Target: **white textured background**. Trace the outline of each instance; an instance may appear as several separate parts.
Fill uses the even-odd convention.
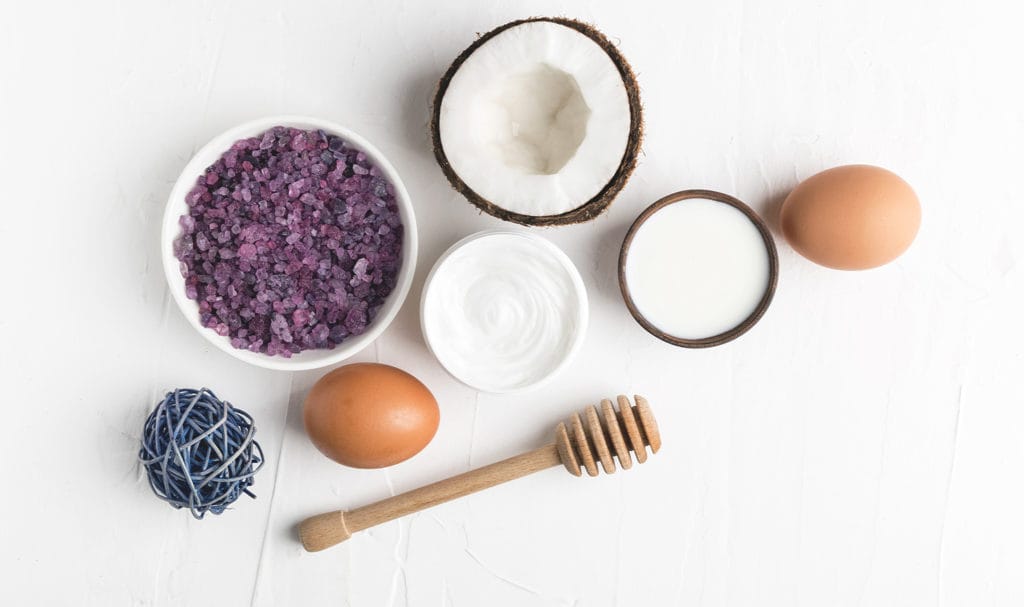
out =
[[[7,605],[512,605],[519,606],[760,605],[1021,605],[1024,601],[1024,399],[1021,169],[1024,162],[1024,53],[1017,2],[882,1],[694,2],[174,2],[5,2],[0,5],[0,379],[0,603]],[[339,121],[366,135],[392,159],[415,199],[422,245],[417,281],[395,325],[356,359],[393,363],[424,379],[443,405],[440,433],[420,456],[386,471],[353,471],[333,464],[313,450],[299,424],[301,398],[319,373],[288,374],[251,368],[215,350],[190,329],[169,298],[158,262],[158,223],[172,182],[197,146],[237,122],[276,113],[304,113]],[[608,214],[586,225],[542,231],[574,258],[591,292],[592,322],[582,355],[548,390],[513,399],[478,394],[446,376],[424,347],[415,312],[423,277],[439,253],[457,237],[501,222],[479,214],[450,190],[430,154],[426,126],[431,95],[442,70],[480,31],[532,14],[570,15],[591,21],[619,42],[641,79],[647,132],[640,168]],[[686,351],[657,342],[632,322],[618,296],[613,264],[626,227],[644,206],[670,191],[699,186],[735,194],[771,219],[785,193],[804,176],[848,161],[882,164],[905,176],[921,196],[925,217],[919,239],[903,259],[865,274],[828,271],[799,258],[780,241],[781,278],[775,302],[759,326],[738,341],[709,351]],[[544,443],[557,419],[602,397],[633,391],[648,395],[662,423],[664,452],[626,474],[578,479],[554,470],[375,529],[325,553],[305,554],[294,537],[297,520],[321,510],[356,506]],[[196,521],[153,498],[135,460],[142,420],[168,387],[208,385],[255,415],[270,465],[258,476],[256,501],[243,498],[227,515]]]

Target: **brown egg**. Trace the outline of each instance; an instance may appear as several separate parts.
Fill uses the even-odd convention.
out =
[[[428,388],[410,374],[391,366],[371,363],[358,363],[341,367],[323,376],[308,393],[304,407],[304,422],[307,433],[316,447],[328,457],[344,465],[357,468],[381,468],[399,463],[421,451],[432,439],[438,427],[440,414],[436,400]]]
[[[845,270],[862,270],[884,265],[901,255],[912,243],[920,226],[921,210],[917,196],[909,184],[895,174],[883,168],[866,165],[846,165],[823,171],[803,181],[791,192],[782,205],[780,221],[785,238],[796,251],[810,260],[827,267]]]

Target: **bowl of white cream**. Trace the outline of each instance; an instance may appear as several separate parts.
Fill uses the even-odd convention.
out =
[[[458,380],[477,390],[494,393],[514,393],[536,388],[550,380],[569,363],[579,349],[587,328],[589,311],[585,286],[572,261],[557,246],[538,236],[520,231],[489,230],[470,235],[457,242],[442,254],[427,277],[421,302],[421,324],[427,345],[444,368]]]

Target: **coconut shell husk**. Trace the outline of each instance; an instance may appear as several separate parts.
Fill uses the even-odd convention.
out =
[[[565,225],[585,222],[593,219],[605,211],[627,182],[636,166],[641,146],[643,131],[642,110],[636,77],[631,67],[612,42],[593,26],[576,20],[563,18],[536,17],[509,22],[482,35],[459,55],[441,78],[433,103],[430,127],[434,153],[437,161],[452,187],[481,210],[500,219],[528,226],[546,226]],[[467,185],[453,169],[443,149],[439,127],[441,104],[451,80],[461,66],[476,50],[490,39],[508,29],[531,22],[550,22],[574,29],[591,39],[605,51],[618,69],[626,89],[630,113],[630,129],[623,156],[618,168],[607,184],[592,198],[573,210],[561,214],[541,216],[526,215],[510,211],[484,198]]]

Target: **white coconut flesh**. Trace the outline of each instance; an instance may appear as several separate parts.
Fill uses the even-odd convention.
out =
[[[463,62],[448,84],[440,106],[438,125],[442,149],[456,175],[482,198],[510,212],[533,216],[556,215],[577,209],[595,197],[616,175],[625,152],[630,130],[630,111],[626,84],[611,57],[590,38],[569,26],[541,21],[512,26],[485,42]]]

